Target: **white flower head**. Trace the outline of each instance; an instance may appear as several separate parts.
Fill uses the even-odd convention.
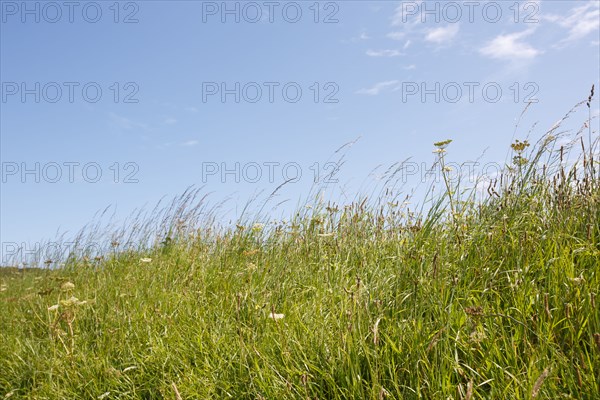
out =
[[[280,314],[271,312],[268,317],[274,320],[284,319],[284,314]]]
[[[264,228],[264,224],[260,223],[255,223],[252,227],[252,231],[256,233],[261,232]]]
[[[60,305],[67,307],[77,306],[86,304],[88,302],[86,301],[81,301],[77,298],[73,296],[68,299],[60,301]]]

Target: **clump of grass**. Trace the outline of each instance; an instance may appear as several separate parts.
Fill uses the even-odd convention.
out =
[[[412,212],[387,188],[375,201],[363,197],[347,205],[315,200],[310,207],[302,207],[287,221],[270,222],[261,214],[228,227],[215,225],[217,208],[208,208],[199,191],[191,190],[164,209],[134,216],[133,230],[121,229],[105,236],[115,245],[137,241],[140,247],[104,253],[96,260],[72,256],[63,268],[26,270],[0,269],[0,394],[7,398],[250,398],[254,399],[431,398],[600,398],[600,311],[598,303],[600,251],[598,156],[591,141],[587,145],[575,134],[577,147],[559,147],[555,128],[532,146],[525,137],[513,144],[512,161],[499,177],[484,187],[485,198],[475,202],[477,188],[467,191],[445,179],[445,194],[434,198],[427,210]],[[98,233],[93,227],[82,233],[81,240]],[[437,143],[445,152],[449,143]]]

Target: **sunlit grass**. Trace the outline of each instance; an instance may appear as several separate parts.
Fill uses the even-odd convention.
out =
[[[534,145],[519,140],[513,144],[511,163],[497,180],[483,187],[484,199],[475,201],[477,189],[468,190],[447,177],[443,154],[452,150],[450,142],[437,143],[439,166],[443,172],[445,191],[433,200],[426,214],[412,212],[394,198],[363,199],[346,205],[315,201],[313,207],[302,207],[289,222],[262,223],[260,215],[231,229],[218,228],[204,205],[194,206],[196,192],[188,193],[164,211],[157,210],[136,226],[137,234],[123,231],[108,236],[115,249],[135,238],[140,248],[111,252],[95,259],[71,257],[62,268],[50,270],[0,269],[0,396],[33,399],[242,398],[253,399],[385,399],[418,398],[461,399],[600,398],[600,225],[600,190],[598,154],[575,135],[580,162],[566,162],[566,148],[557,147],[554,131]]]

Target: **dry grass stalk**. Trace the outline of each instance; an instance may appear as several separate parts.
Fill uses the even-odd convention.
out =
[[[549,375],[550,371],[550,367],[547,367],[537,379],[533,387],[531,395],[532,398],[536,398],[538,395],[542,385],[545,380]]]

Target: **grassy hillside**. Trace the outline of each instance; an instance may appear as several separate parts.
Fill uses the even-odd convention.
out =
[[[475,202],[475,194],[449,178],[444,155],[453,145],[439,142],[435,149],[445,188],[423,214],[409,210],[395,198],[364,199],[349,205],[316,203],[300,210],[291,221],[262,225],[250,223],[229,230],[193,227],[186,221],[166,219],[157,222],[169,238],[147,250],[116,251],[98,259],[70,258],[63,268],[51,270],[0,269],[0,397],[36,399],[344,399],[410,399],[414,398],[461,399],[600,398],[600,170],[584,130],[571,149],[557,145],[558,136],[554,130],[536,144],[514,142],[510,164],[498,179],[482,188],[486,198]],[[176,215],[191,217],[180,207]]]

